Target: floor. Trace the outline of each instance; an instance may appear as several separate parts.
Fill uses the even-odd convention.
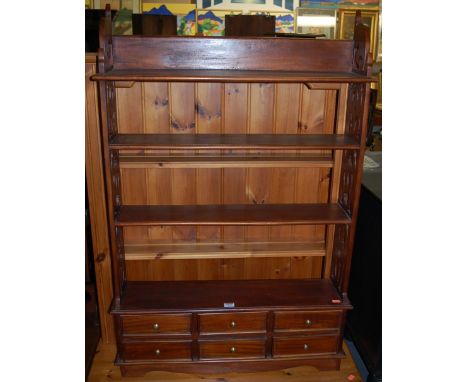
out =
[[[100,341],[100,332],[99,319],[97,309],[96,293],[95,292],[94,286],[91,282],[86,285],[86,290],[85,331],[85,363],[86,373],[88,374],[92,364],[93,360],[93,356]]]
[[[341,361],[341,370],[337,371],[324,371],[318,372],[314,367],[298,367],[277,371],[257,373],[233,373],[207,376],[178,373],[160,372],[151,372],[142,377],[121,377],[119,368],[113,365],[113,361],[115,356],[115,345],[101,344],[98,347],[90,373],[87,382],[122,381],[130,382],[145,381],[158,381],[197,382],[276,382],[335,382],[344,381],[363,382],[357,369],[350,355],[350,352],[345,342],[344,349],[347,357]]]

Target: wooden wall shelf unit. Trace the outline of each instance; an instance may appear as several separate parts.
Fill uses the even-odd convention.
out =
[[[153,370],[212,373],[231,371],[256,371],[308,365],[323,369],[338,369],[343,356],[342,342],[346,313],[351,307],[347,294],[366,134],[370,79],[369,30],[357,20],[353,41],[269,38],[110,36],[110,17],[102,20],[98,72],[92,79],[98,81],[112,257],[114,298],[111,311],[115,318],[118,354],[115,360],[124,375],[137,375]]]

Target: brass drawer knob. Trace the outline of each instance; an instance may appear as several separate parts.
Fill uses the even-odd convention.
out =
[[[312,324],[312,322],[309,318],[308,320],[307,318],[306,323],[307,326],[311,326]]]
[[[235,353],[236,352],[236,348],[235,347],[231,347],[230,350],[231,353]]]
[[[159,330],[159,325],[160,324],[156,323],[154,325],[153,323],[153,328],[155,331]]]
[[[232,328],[236,327],[236,322],[235,321],[231,321],[230,325]]]
[[[304,344],[304,351],[308,351],[309,347],[308,344]]]
[[[155,355],[157,356],[161,355],[159,354],[161,353],[159,349],[156,349],[155,351]]]

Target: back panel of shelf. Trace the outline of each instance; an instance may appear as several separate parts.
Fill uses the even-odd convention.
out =
[[[310,88],[302,84],[238,83],[197,83],[135,82],[132,87],[116,89],[119,134],[333,134],[339,121],[337,110],[340,99],[340,85],[345,90],[347,85],[321,84]],[[274,227],[260,226],[180,226],[124,227],[124,239],[127,246],[151,244],[165,248],[174,257],[162,260],[152,260],[137,251],[131,256],[129,246],[126,264],[128,280],[175,280],[313,278],[322,278],[325,258],[326,227],[322,225],[283,225]],[[170,157],[183,157],[239,155],[282,155],[293,158],[299,155],[329,157],[329,165],[313,167],[302,166],[278,167],[270,164],[251,167],[198,166],[127,166],[121,160],[122,201],[124,205],[167,204],[183,205],[196,204],[272,204],[295,203],[330,203],[333,159],[332,150],[239,150],[133,150],[126,150],[124,154]],[[193,260],[174,253],[187,253],[179,245],[196,245],[199,253],[213,245],[231,243],[232,255],[225,258],[205,258],[201,255]],[[291,256],[274,257],[274,243],[279,243],[278,248],[283,248],[290,243],[297,244],[296,253],[291,249]],[[265,257],[235,255],[241,243],[247,243],[246,253],[264,253]]]

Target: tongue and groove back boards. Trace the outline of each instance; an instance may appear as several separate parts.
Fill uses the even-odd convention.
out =
[[[333,134],[336,116],[337,89],[309,88],[303,84],[154,82],[134,82],[133,87],[117,88],[117,113],[119,133],[194,134],[198,133],[301,134]],[[226,168],[173,168],[151,166],[147,168],[121,168],[123,204],[227,204],[328,203],[331,168],[296,167]],[[323,257],[292,257],[203,259],[185,260],[131,260],[126,262],[128,280],[174,280],[292,278],[322,277]],[[148,227],[124,227],[124,235],[126,244],[155,242],[164,243],[199,242],[224,243],[260,242],[323,242],[325,238],[325,226],[286,226],[272,227],[261,226],[181,227],[158,226]],[[222,150],[178,150],[176,155],[219,155]],[[276,150],[274,155],[294,155],[298,150],[282,151]],[[175,155],[176,151],[158,150],[157,156]],[[331,151],[317,150],[308,153],[329,155]],[[243,150],[236,150],[235,154],[245,154]],[[157,153],[148,150],[135,153]],[[260,153],[250,149],[249,154]]]

